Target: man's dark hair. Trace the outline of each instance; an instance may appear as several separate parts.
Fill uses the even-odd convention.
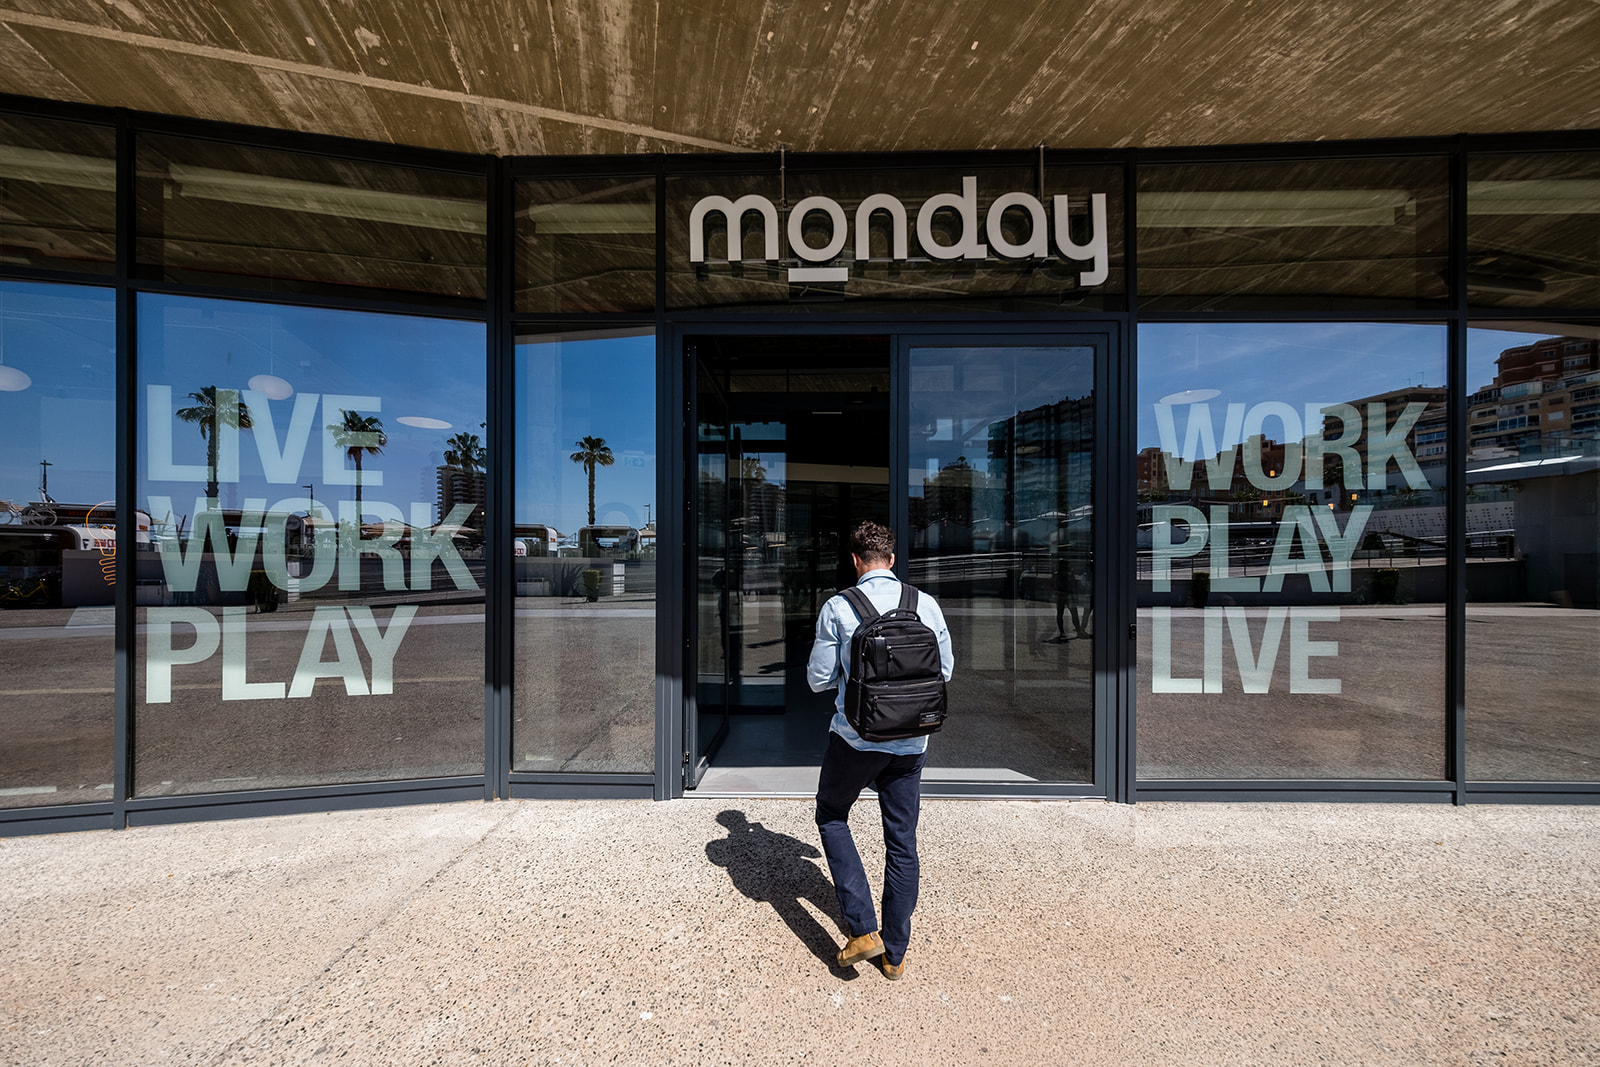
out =
[[[851,552],[865,562],[880,562],[887,566],[894,552],[895,545],[894,536],[890,529],[882,524],[872,520],[864,520],[853,529],[849,538],[849,548]]]

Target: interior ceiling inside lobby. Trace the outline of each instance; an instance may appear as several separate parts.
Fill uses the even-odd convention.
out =
[[[0,92],[416,145],[501,155],[770,150],[781,144],[798,151],[1157,146],[1594,128],[1600,125],[1600,7],[1594,0],[1094,0],[1051,2],[832,0],[302,0],[0,0]]]

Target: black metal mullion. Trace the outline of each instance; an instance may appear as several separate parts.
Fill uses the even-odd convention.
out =
[[[909,495],[909,486],[906,481],[909,464],[910,400],[910,376],[909,345],[906,338],[897,338],[890,348],[890,394],[891,410],[889,424],[890,439],[888,492],[889,500],[889,526],[901,551],[896,556],[898,575],[904,582],[909,576],[909,546],[911,542]]]
[[[1447,527],[1446,680],[1447,716],[1445,724],[1446,778],[1455,784],[1454,804],[1467,804],[1466,697],[1465,681],[1467,584],[1466,573],[1467,532],[1466,483],[1469,384],[1467,377],[1467,239],[1468,235],[1466,154],[1463,138],[1458,138],[1450,163],[1450,284],[1453,312],[1448,325],[1449,360],[1447,378]]]
[[[116,274],[96,273],[21,265],[3,264],[0,268],[0,279],[30,282],[63,284],[103,288],[116,285]]]
[[[1137,510],[1130,505],[1132,473],[1128,464],[1132,451],[1123,446],[1129,424],[1124,412],[1130,404],[1125,383],[1130,341],[1126,327],[1107,332],[1097,356],[1096,382],[1098,418],[1096,446],[1094,501],[1094,601],[1096,622],[1092,637],[1096,725],[1096,779],[1104,782],[1108,798],[1130,803],[1132,780],[1129,766],[1132,749],[1132,693],[1126,682],[1136,647],[1128,640],[1135,617],[1131,589],[1132,562],[1127,549],[1134,541],[1129,528]]]
[[[379,781],[338,785],[328,784],[298,788],[263,789],[224,793],[197,793],[138,798],[127,806],[127,825],[136,826],[378,807],[410,803],[439,803],[476,799],[481,795],[481,785],[476,775],[432,779]]]
[[[674,615],[680,628],[667,662],[679,663],[681,695],[678,708],[671,714],[670,729],[662,744],[662,774],[671,797],[682,797],[698,753],[698,711],[697,628],[693,615],[698,594],[698,578],[691,592],[690,579],[698,574],[698,533],[696,509],[700,506],[697,472],[698,368],[681,329],[673,326],[662,340],[664,350],[662,365],[673,374],[673,388],[664,410],[673,421],[670,427],[674,451],[673,470],[678,471],[681,495],[671,514],[679,537],[672,553],[681,600]]]
[[[512,550],[515,461],[515,397],[514,338],[512,334],[514,217],[513,188],[504,160],[492,160],[489,177],[486,355],[486,438],[492,459],[486,482],[486,611],[484,761],[484,800],[507,796],[511,746],[511,719],[514,697],[514,598]]]
[[[656,720],[652,795],[657,801],[677,798],[683,794],[684,754],[690,746],[687,718],[692,712],[692,643],[688,623],[693,598],[685,580],[688,546],[686,529],[694,482],[688,471],[687,436],[694,428],[686,393],[689,373],[679,351],[679,338],[666,316],[666,172],[659,162],[655,174],[655,328],[657,391],[656,424],[657,460],[656,556],[657,576],[656,631]]]
[[[1107,584],[1120,610],[1117,617],[1116,652],[1105,652],[1107,668],[1114,671],[1116,742],[1119,785],[1118,800],[1132,805],[1137,802],[1138,782],[1137,759],[1137,620],[1135,531],[1137,516],[1136,472],[1131,466],[1137,451],[1136,428],[1137,394],[1138,325],[1139,320],[1137,236],[1138,152],[1130,148],[1124,159],[1124,223],[1123,240],[1125,308],[1120,353],[1116,361],[1115,388],[1110,423],[1114,433],[1107,436],[1119,453],[1116,462],[1130,465],[1119,469],[1120,504],[1106,524],[1117,533],[1114,557],[1118,563]]]
[[[135,295],[131,284],[136,240],[135,135],[125,116],[119,116],[116,134],[116,216],[115,330],[116,388],[115,533],[118,557],[117,580],[114,591],[113,718],[113,828],[126,828],[128,802],[134,788],[135,723],[134,706],[137,636],[136,622],[137,554],[137,415],[143,406],[137,404]]]

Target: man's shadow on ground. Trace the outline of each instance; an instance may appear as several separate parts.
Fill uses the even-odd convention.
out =
[[[730,809],[719,813],[716,820],[729,830],[729,836],[708,842],[704,851],[714,865],[726,868],[735,887],[750,900],[769,903],[788,927],[837,977],[848,980],[858,976],[855,967],[839,968],[836,958],[840,942],[800,902],[809,901],[840,930],[844,928],[833,886],[816,865],[808,861],[822,857],[817,847],[786,834],[771,831],[762,824],[749,822],[744,812]]]

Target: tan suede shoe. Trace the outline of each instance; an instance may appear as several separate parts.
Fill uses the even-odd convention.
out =
[[[905,968],[904,958],[899,964],[888,963],[887,956],[879,957],[878,963],[884,976],[891,981],[898,981],[903,977]]]
[[[837,956],[839,967],[849,967],[863,961],[884,955],[885,948],[878,933],[874,932],[851,937]]]

